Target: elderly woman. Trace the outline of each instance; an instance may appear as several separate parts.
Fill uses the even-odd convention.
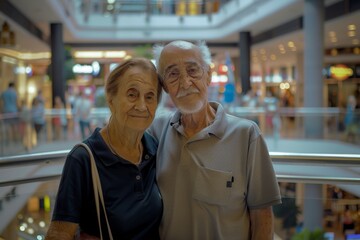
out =
[[[112,71],[106,83],[106,92],[107,100],[111,113],[109,123],[102,129],[97,128],[94,132],[84,143],[91,149],[95,159],[100,178],[107,216],[109,221],[113,239],[159,239],[158,228],[162,213],[162,200],[155,179],[155,163],[157,143],[145,130],[152,123],[161,94],[161,89],[155,67],[148,59],[134,58],[123,63]],[[89,155],[84,147],[75,146],[68,155],[64,167],[53,215],[52,221],[45,239],[74,239],[75,234],[80,233],[80,238],[87,239],[96,239],[100,237],[91,174]],[[104,239],[109,239],[103,211],[101,215],[102,223],[101,231]],[[89,237],[89,235],[98,237],[97,238]]]

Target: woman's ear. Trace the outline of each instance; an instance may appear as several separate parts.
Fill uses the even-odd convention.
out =
[[[212,71],[210,66],[208,66],[207,75],[208,73],[207,80],[207,86],[209,86],[211,82],[212,78]]]
[[[108,106],[111,112],[112,112],[113,108],[113,99],[111,98],[109,98],[107,102],[108,102]]]

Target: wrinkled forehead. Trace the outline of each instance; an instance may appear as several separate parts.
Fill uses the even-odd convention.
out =
[[[159,64],[159,68],[160,74],[163,74],[166,69],[170,66],[182,66],[190,64],[196,64],[201,65],[203,64],[201,54],[198,48],[194,46],[192,47],[182,48],[175,46],[169,45],[164,48],[162,53],[161,54]]]

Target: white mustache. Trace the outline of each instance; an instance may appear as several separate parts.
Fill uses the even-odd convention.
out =
[[[186,96],[193,93],[199,93],[199,90],[195,88],[191,88],[189,89],[185,89],[187,90],[182,89],[179,91],[176,97],[178,98]]]

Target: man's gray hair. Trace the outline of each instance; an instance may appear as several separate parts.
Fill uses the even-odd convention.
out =
[[[206,67],[210,67],[211,63],[211,53],[209,49],[204,40],[200,40],[198,41],[194,44],[190,42],[179,40],[178,41],[174,41],[168,44],[184,49],[190,49],[194,47],[194,46],[199,48],[203,62],[208,66]],[[165,46],[164,44],[155,44],[153,48],[153,55],[156,62],[157,69],[159,67],[159,63],[161,54]]]

